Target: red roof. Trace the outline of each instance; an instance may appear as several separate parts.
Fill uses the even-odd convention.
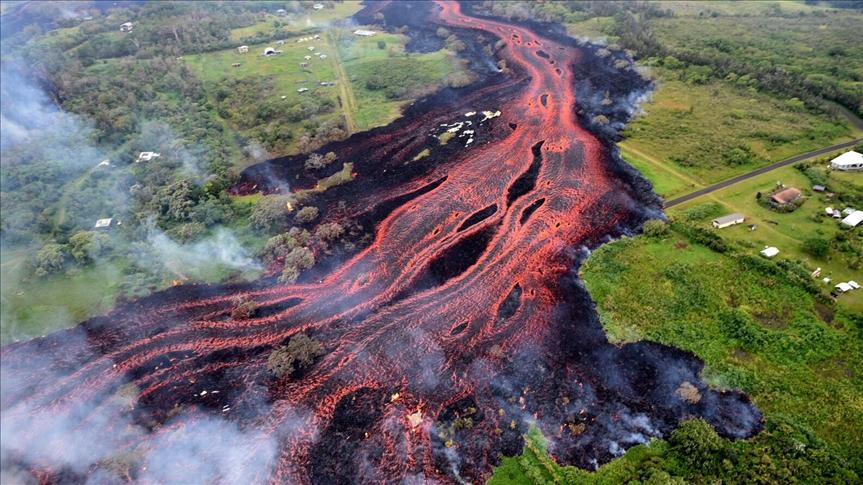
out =
[[[801,195],[800,189],[792,188],[787,188],[783,190],[772,195],[771,198],[773,201],[779,204],[787,204],[796,201]]]

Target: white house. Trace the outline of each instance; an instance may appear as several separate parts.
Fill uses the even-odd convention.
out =
[[[97,229],[107,228],[110,227],[113,219],[111,218],[104,218],[102,219],[98,219],[95,224],[94,228]]]
[[[729,215],[728,215],[717,218],[712,221],[713,227],[718,228],[723,228],[742,223],[744,222],[744,215],[739,213],[734,213]]]
[[[241,46],[240,45],[237,49],[239,53],[248,53],[249,51],[249,46],[245,45]]]
[[[764,248],[764,249],[760,251],[760,254],[768,258],[771,258],[779,254],[779,250],[775,247],[771,247],[769,246]]]
[[[120,30],[122,32],[130,32],[132,31],[134,26],[132,22],[126,22],[122,24],[121,23]]]
[[[863,211],[857,210],[846,216],[845,218],[841,220],[841,225],[852,228],[858,226],[863,220]]]
[[[856,171],[863,170],[863,154],[853,151],[849,151],[831,160],[831,167],[836,170],[851,171]]]
[[[109,167],[111,164],[110,165],[110,160],[106,159],[107,160],[102,160],[101,162],[97,164],[97,168],[105,167]]]
[[[315,10],[322,10],[324,7],[324,5],[320,3],[315,3],[312,8]]]
[[[160,157],[160,153],[150,152],[140,152],[138,157],[136,161],[136,163],[141,162],[145,162],[150,161],[155,158]]]
[[[377,33],[374,31],[362,29],[357,29],[359,30],[354,31],[354,34],[360,36],[366,36],[366,37],[375,35]]]

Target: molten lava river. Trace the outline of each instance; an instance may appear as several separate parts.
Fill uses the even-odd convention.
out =
[[[563,37],[553,26],[514,24],[472,13],[470,4],[397,2],[367,6],[358,19],[382,11],[389,25],[408,25],[413,45],[438,42],[433,31],[443,25],[466,42],[465,56],[481,78],[469,87],[442,90],[409,107],[397,122],[323,148],[354,164],[355,180],[316,196],[323,222],[362,221],[372,240],[338,260],[330,258],[289,286],[269,276],[258,282],[216,286],[182,285],[128,304],[71,329],[2,348],[3,464],[8,471],[46,483],[260,483],[482,483],[502,457],[520,454],[524,435],[533,425],[540,429],[556,462],[592,469],[653,436],[666,436],[684,417],[703,417],[724,436],[747,437],[758,431],[762,417],[743,393],[712,390],[700,380],[701,362],[688,353],[647,341],[619,346],[608,343],[589,296],[578,280],[576,266],[589,249],[635,229],[660,207],[649,186],[620,161],[613,147],[614,132],[629,118],[638,97],[649,87],[623,55]],[[322,343],[325,353],[299,372],[276,379],[266,364],[272,351],[300,332]],[[236,191],[278,191],[280,182],[303,183],[302,156],[261,163],[244,173]],[[259,309],[251,318],[235,319],[230,314],[238,296],[254,301]],[[449,130],[452,137],[443,145],[438,137]]]

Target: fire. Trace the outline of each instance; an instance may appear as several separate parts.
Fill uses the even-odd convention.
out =
[[[286,204],[287,210],[290,212],[294,210],[294,208],[291,202],[289,200]]]
[[[3,347],[2,366],[17,376],[3,391],[2,409],[23,444],[43,445],[44,431],[33,424],[46,414],[102,427],[117,455],[169,440],[177,428],[191,429],[215,416],[279,447],[272,460],[251,453],[237,467],[272,464],[247,475],[257,481],[279,483],[404,482],[410,477],[444,484],[483,481],[500,454],[520,449],[531,421],[551,437],[562,422],[579,422],[555,440],[555,456],[563,463],[585,467],[609,459],[606,442],[611,432],[673,429],[686,414],[705,417],[725,435],[750,436],[759,426],[757,411],[741,393],[713,391],[698,378],[703,364],[690,355],[649,342],[613,346],[607,340],[587,294],[570,271],[578,261],[573,247],[594,248],[607,238],[637,228],[647,210],[660,209],[636,191],[609,143],[583,128],[576,114],[575,85],[608,83],[615,99],[628,99],[645,85],[635,72],[615,70],[603,59],[563,38],[543,37],[526,27],[463,13],[460,2],[440,2],[436,7],[418,3],[413,9],[428,13],[410,29],[458,28],[467,35],[507,41],[499,53],[509,69],[457,95],[414,105],[400,122],[348,139],[338,150],[364,166],[399,171],[428,140],[423,131],[475,106],[501,107],[487,113],[483,143],[425,167],[419,159],[404,176],[357,178],[341,195],[315,200],[332,220],[337,198],[346,203],[345,216],[362,221],[373,236],[354,252],[314,268],[314,281],[278,285],[273,278],[226,285],[185,285],[120,306],[109,314],[35,341]],[[325,354],[305,362],[302,371],[276,379],[268,359],[300,332],[317,339]],[[684,378],[705,397],[695,406],[681,407],[679,395],[652,392],[654,383]],[[134,412],[113,411],[114,390],[127,383],[138,389]],[[230,318],[238,294],[256,303],[255,316],[240,320]],[[59,359],[33,367],[32,352],[46,349]],[[64,470],[65,463],[26,463],[21,469]],[[106,472],[100,463],[75,463],[83,475]],[[154,432],[123,435],[132,418]],[[263,188],[274,172],[251,168]],[[457,449],[461,458],[453,464],[445,448]],[[233,446],[214,435],[209,446]],[[69,479],[86,483],[88,475]]]

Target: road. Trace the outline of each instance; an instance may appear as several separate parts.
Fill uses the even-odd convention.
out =
[[[324,36],[332,52],[331,61],[336,75],[342,106],[342,110],[345,116],[346,128],[349,136],[350,135],[359,131],[355,118],[355,114],[357,111],[357,102],[352,87],[351,81],[346,71],[345,71],[339,50],[337,40],[333,38],[333,31],[328,31]]]
[[[837,150],[850,147],[863,142],[863,138],[850,141],[826,147],[798,155],[760,168],[747,173],[730,178],[682,196],[664,202],[664,208],[669,208],[691,200],[701,196],[735,184],[761,174],[792,164]]]

